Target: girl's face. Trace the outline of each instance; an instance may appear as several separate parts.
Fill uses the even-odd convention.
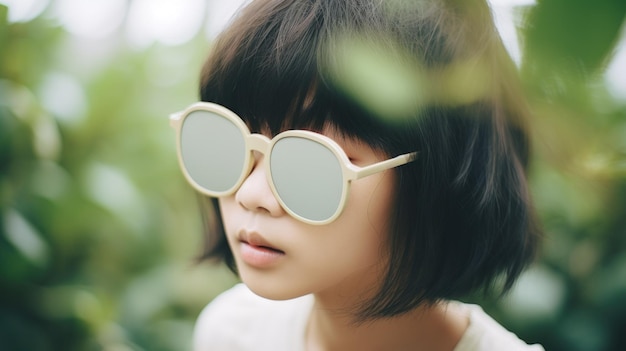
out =
[[[220,198],[219,202],[228,242],[234,255],[239,274],[242,280],[252,291],[266,298],[280,300],[293,298],[311,293],[321,294],[343,292],[341,296],[356,294],[373,293],[385,270],[387,259],[388,220],[393,200],[394,172],[387,171],[369,176],[352,182],[346,206],[339,218],[329,224],[320,226],[303,223],[286,213],[275,198],[267,182],[262,163],[258,162],[264,155],[257,153],[255,168],[234,195]],[[334,132],[323,133],[335,140],[344,150],[353,163],[360,166],[368,165],[387,158],[365,144],[354,140],[344,139]]]

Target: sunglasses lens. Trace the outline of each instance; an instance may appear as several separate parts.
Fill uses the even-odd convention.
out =
[[[245,159],[245,143],[241,130],[229,120],[215,113],[207,111],[193,111],[184,119],[181,135],[181,152],[183,163],[189,175],[198,185],[213,193],[225,192],[232,189],[242,175]]]
[[[270,165],[272,179],[279,196],[288,208],[296,214],[307,219],[315,221],[323,221],[332,217],[336,212],[340,204],[343,190],[343,179],[342,170],[339,161],[333,152],[325,146],[315,141],[298,137],[285,137],[276,142],[271,152]]]

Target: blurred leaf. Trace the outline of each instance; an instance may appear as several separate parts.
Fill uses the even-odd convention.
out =
[[[531,65],[537,66],[539,76],[554,71],[576,76],[580,74],[592,74],[603,68],[610,56],[620,34],[620,30],[626,16],[626,3],[622,0],[599,0],[595,1],[581,0],[539,0],[532,9],[528,18],[528,29],[525,36],[526,50],[526,57]]]
[[[5,234],[8,241],[12,243],[17,250],[35,266],[42,267],[46,265],[49,259],[49,250],[47,244],[43,241],[39,232],[25,219],[16,211],[9,209],[4,214]]]
[[[8,33],[7,34],[8,20],[8,9],[5,5],[1,4],[0,5],[0,53],[4,52]],[[1,60],[1,55],[0,58]]]

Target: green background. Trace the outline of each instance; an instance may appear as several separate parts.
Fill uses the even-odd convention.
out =
[[[196,86],[202,61],[210,49],[210,41],[201,30],[187,42],[174,45],[155,43],[141,47],[130,45],[119,31],[85,45],[86,39],[77,39],[46,12],[26,22],[9,22],[6,7],[0,5],[0,350],[189,350],[194,319],[204,305],[237,280],[222,267],[194,263],[201,247],[200,224],[196,198],[177,168],[173,134],[166,117],[197,99]],[[626,1],[545,0],[516,10],[523,50],[521,73],[534,112],[535,156],[531,170],[532,188],[547,236],[538,262],[523,276],[514,290],[499,302],[481,301],[494,317],[529,342],[540,342],[549,350],[587,351],[598,350],[626,350],[626,97],[610,91],[605,73],[623,34]],[[101,56],[98,47],[107,48]]]

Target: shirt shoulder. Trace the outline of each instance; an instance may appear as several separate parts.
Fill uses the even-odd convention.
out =
[[[518,351],[545,351],[541,344],[529,345],[520,339],[513,333],[509,331],[488,315],[483,310],[480,306],[476,305],[458,303],[462,309],[466,310],[469,316],[469,325],[461,339],[453,351],[497,351],[501,350]]]
[[[244,284],[238,284],[220,295],[204,308],[197,320],[194,330],[193,351],[213,351],[276,350],[298,350],[303,339],[305,325],[312,305],[312,300],[310,296],[284,301],[273,301],[258,296],[252,292]]]

